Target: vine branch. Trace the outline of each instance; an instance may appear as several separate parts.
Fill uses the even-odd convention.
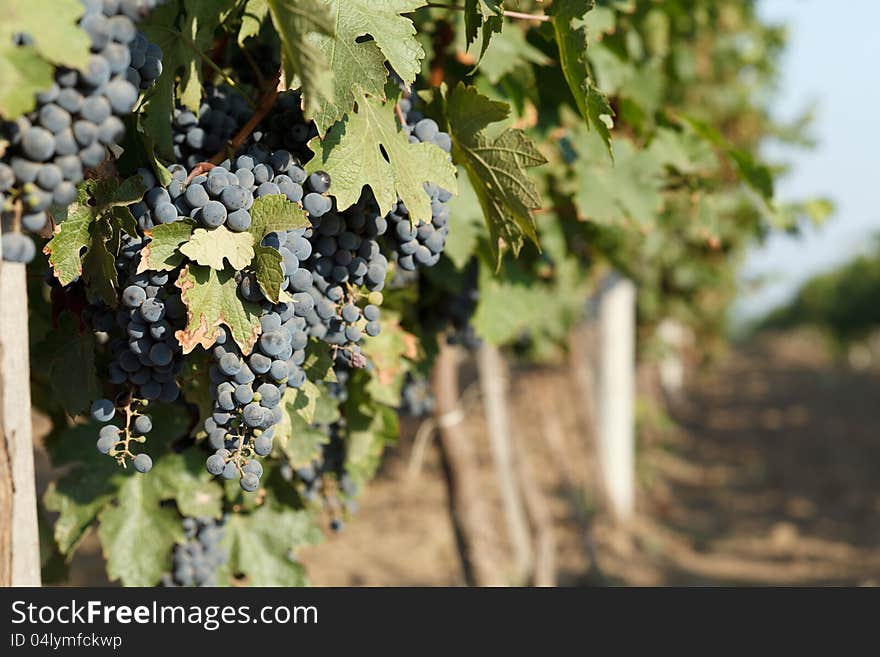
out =
[[[542,14],[531,14],[523,12],[504,10],[502,13],[504,17],[514,19],[526,20],[540,22],[549,22],[552,17]],[[437,8],[459,11],[463,11],[467,10],[464,6],[441,3],[429,2],[423,6],[430,8]]]
[[[279,93],[279,88],[282,72],[281,68],[279,68],[266,88],[253,115],[228,144],[228,149],[234,152],[240,148],[273,107]],[[227,156],[227,147],[223,147],[209,162],[218,166]]]

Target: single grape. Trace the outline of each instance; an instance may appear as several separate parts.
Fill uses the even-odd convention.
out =
[[[105,423],[110,422],[115,415],[115,406],[111,400],[103,398],[94,401],[91,406],[90,411],[91,418],[96,422]]]
[[[140,415],[135,418],[134,423],[134,429],[138,434],[143,435],[147,434],[151,431],[153,426],[152,421],[150,417],[146,415]]]
[[[151,457],[146,454],[143,453],[136,455],[133,461],[133,465],[136,471],[140,473],[146,473],[151,470],[153,465]]]

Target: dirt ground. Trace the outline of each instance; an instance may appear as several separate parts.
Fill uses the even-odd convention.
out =
[[[733,350],[706,374],[693,377],[682,400],[662,410],[658,404],[640,404],[637,514],[625,528],[614,524],[603,510],[582,384],[576,358],[551,369],[512,371],[510,396],[512,421],[537,489],[552,514],[556,581],[561,585],[878,585],[880,576],[880,377],[835,366],[815,338],[805,335],[765,336]],[[350,585],[444,586],[464,584],[450,517],[445,481],[436,444],[427,441],[421,460],[413,446],[419,422],[407,422],[401,443],[390,451],[379,477],[367,488],[356,514],[322,545],[299,552],[314,585]],[[477,385],[466,379],[465,404],[467,420],[462,427],[478,445],[481,486],[492,505],[492,547],[514,582],[513,567],[485,433]],[[71,571],[77,585],[105,583],[94,536]],[[47,462],[38,454],[38,468],[46,472]]]
[[[512,418],[537,483],[553,513],[559,585],[880,585],[880,378],[835,366],[813,336],[765,336],[734,350],[708,373],[692,380],[684,398],[658,423],[656,407],[640,433],[638,511],[629,527],[617,527],[601,509],[590,439],[569,367],[512,373]],[[300,554],[316,585],[459,585],[463,582],[448,511],[448,500],[436,448],[430,448],[419,474],[411,474],[412,441],[405,439],[389,456],[381,477],[366,491],[360,510],[341,533]],[[479,403],[475,402],[465,428],[482,448],[480,464],[484,488],[494,501],[498,553],[509,554]],[[547,397],[535,392],[550,389],[555,402],[548,410]],[[568,470],[569,482],[560,479],[560,470]],[[565,444],[561,460],[559,440]]]

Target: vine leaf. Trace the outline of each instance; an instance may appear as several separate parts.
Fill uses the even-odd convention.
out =
[[[35,94],[50,87],[52,83],[53,64],[82,69],[86,66],[90,53],[89,36],[76,24],[83,13],[83,7],[79,0],[4,0],[0,5],[0,91],[0,114],[7,119],[12,119],[33,109],[36,103]],[[16,46],[13,39],[15,34],[27,34],[33,41],[32,45]]]
[[[247,39],[258,36],[261,30],[263,22],[269,11],[269,7],[268,0],[247,0],[244,10],[241,17],[241,24],[237,38],[237,42],[239,46],[244,47]],[[280,32],[276,26],[276,31]]]
[[[311,349],[302,367],[308,376],[308,380],[314,381],[337,382],[337,378],[333,367],[334,362],[327,349]]]
[[[288,435],[286,440],[281,434],[275,433],[281,438],[278,442],[282,451],[293,467],[305,467],[320,457],[321,447],[329,442],[329,438],[325,432],[315,427],[302,418],[296,411],[292,412],[288,410],[286,415],[288,427]],[[327,397],[326,393],[322,399]]]
[[[179,251],[180,246],[190,240],[196,224],[193,220],[187,219],[165,224],[156,225],[152,230],[147,232],[151,239],[149,243],[141,250],[141,257],[137,273],[141,273],[148,270],[157,271],[170,271],[176,269],[183,261],[183,256]]]
[[[254,248],[255,255],[251,265],[255,271],[257,281],[264,295],[271,301],[278,304],[281,293],[281,286],[284,281],[284,273],[282,269],[282,257],[276,249],[257,244]]]
[[[304,567],[288,556],[290,552],[302,546],[319,543],[322,539],[322,533],[314,524],[308,511],[295,511],[287,508],[281,509],[264,505],[249,514],[230,514],[221,544],[225,549],[230,558],[224,568],[228,575],[241,573],[246,576],[250,586],[303,586],[307,583]]]
[[[56,226],[54,235],[44,248],[44,253],[49,256],[49,263],[55,276],[63,286],[68,285],[79,277],[82,273],[82,252],[91,245],[91,237],[89,228],[93,218],[92,210],[86,205],[78,204],[69,214],[66,220]]]
[[[99,300],[109,307],[114,307],[118,302],[117,290],[118,286],[118,279],[114,257],[107,248],[107,241],[111,236],[113,229],[106,220],[100,220],[90,225],[91,243],[82,260],[83,279],[86,284],[87,296],[91,302]]]
[[[399,198],[407,206],[412,222],[431,221],[431,202],[424,190],[424,182],[434,182],[441,188],[457,194],[456,171],[445,152],[434,144],[427,143],[411,144],[403,133],[398,130],[394,113],[393,103],[382,104],[378,99],[360,93],[357,110],[350,113],[345,120],[334,125],[323,142],[313,141],[312,146],[317,154],[308,165],[309,171],[324,170],[331,175],[338,208],[343,211],[357,202],[365,185],[371,188],[382,215],[390,212]]]
[[[302,88],[306,116],[313,116],[322,105],[332,102],[334,96],[333,75],[324,53],[316,41],[322,38],[335,38],[334,22],[324,1],[320,0],[249,0],[246,13],[256,17],[265,16],[268,10],[281,41],[283,66],[287,83],[292,86],[298,80]],[[238,39],[241,44],[247,37],[259,32],[259,26],[254,24],[254,19],[243,20]]]
[[[70,312],[64,312],[59,315],[57,330],[48,331],[43,340],[34,348],[33,357],[48,384],[52,398],[60,402],[64,409],[69,415],[74,416],[87,407],[90,401],[101,396],[101,390],[95,366],[94,337],[91,331],[82,330],[77,319]]]
[[[261,197],[256,199],[249,211],[252,219],[251,225],[248,232],[252,235],[255,244],[259,244],[266,235],[272,232],[284,231],[307,228],[311,225],[307,215],[301,206],[288,200],[286,196],[274,194]]]
[[[52,86],[53,78],[53,67],[40,57],[33,48],[13,46],[9,37],[3,37],[3,44],[0,48],[0,115],[11,119],[33,110],[36,103],[35,94]]]
[[[180,252],[192,261],[219,271],[224,269],[224,258],[237,271],[241,271],[250,263],[254,256],[254,238],[249,232],[235,233],[222,225],[214,229],[196,228],[188,242],[180,247]]]
[[[191,264],[183,268],[175,285],[181,290],[181,299],[187,307],[187,326],[175,334],[185,354],[190,353],[198,344],[207,349],[214,345],[220,324],[226,324],[232,337],[245,355],[249,354],[260,333],[260,307],[256,304],[245,301],[239,296],[234,271],[227,269],[220,271],[208,267]]]
[[[332,100],[325,100],[314,118],[321,133],[351,110],[358,101],[358,89],[384,100],[384,88],[387,77],[386,60],[405,85],[411,84],[420,71],[420,63],[425,54],[416,37],[416,30],[410,18],[400,15],[412,12],[426,4],[425,0],[321,0],[327,7],[335,30],[329,33],[312,35],[312,39],[323,54],[333,75],[334,86]]]
[[[62,285],[68,285],[82,275],[89,284],[88,291],[91,299],[100,299],[112,307],[117,301],[115,292],[117,283],[114,256],[121,232],[131,232],[134,220],[126,207],[140,200],[146,189],[138,175],[119,183],[115,180],[89,181],[79,189],[78,203],[68,210],[67,218],[55,227],[55,234],[44,248],[54,275]]]
[[[215,482],[204,466],[204,457],[196,450],[188,450],[182,454],[172,454],[164,455],[155,469],[149,475],[164,478],[169,489],[174,490],[174,499],[182,516],[201,518],[220,518],[222,514],[222,490]]]
[[[83,6],[79,0],[5,0],[0,5],[0,43],[5,44],[12,43],[14,34],[25,33],[33,39],[33,48],[49,62],[72,68],[83,69],[87,64],[90,54],[90,43],[88,35],[77,24],[84,12]]]
[[[399,404],[401,391],[406,373],[410,365],[408,358],[415,359],[419,355],[414,347],[416,343],[415,337],[408,333],[400,326],[399,317],[396,313],[385,311],[383,315],[383,328],[378,336],[366,339],[363,346],[363,353],[373,364],[372,375],[366,389],[374,401],[394,407]]]
[[[480,58],[484,55],[490,43],[493,34],[502,33],[503,23],[503,0],[466,0],[464,8],[466,43],[468,49],[482,30],[482,40]]]
[[[385,446],[396,441],[399,435],[398,415],[395,409],[385,405],[373,403],[363,394],[351,396],[345,407],[345,415],[350,429],[346,446],[346,458],[345,469],[357,485],[362,485],[374,475],[380,463]]]
[[[157,472],[163,464],[159,462],[150,476],[131,475],[120,487],[117,497],[117,504],[105,506],[98,516],[100,524],[98,533],[106,562],[108,576],[112,579],[120,579],[125,586],[152,586],[158,583],[163,573],[168,572],[170,564],[170,553],[175,543],[183,540],[184,536],[178,513],[174,508],[160,505],[162,500],[173,496],[174,492],[168,485],[166,479]]]
[[[608,154],[612,155],[610,130],[613,125],[613,111],[604,95],[596,89],[591,78],[587,54],[588,39],[587,28],[584,21],[587,13],[593,9],[594,4],[593,0],[555,0],[549,11],[560,58],[560,65],[579,111],[588,126],[597,130],[605,144]]]
[[[237,0],[213,0],[207,3],[202,0],[184,0],[182,13],[178,2],[169,2],[155,8],[139,26],[149,39],[161,47],[163,54],[163,71],[145,103],[143,122],[144,131],[154,139],[161,155],[169,160],[173,160],[171,123],[168,119],[173,114],[175,98],[186,107],[197,112],[201,103],[203,82],[202,71],[204,62],[208,57],[204,54],[213,44],[215,32],[238,3]]]
[[[615,164],[610,163],[603,155],[604,145],[596,135],[583,130],[573,144],[579,156],[574,166],[578,183],[572,190],[579,213],[591,221],[603,224],[620,224],[627,219],[646,226],[654,221],[663,201],[661,190],[663,181],[664,162],[656,148],[640,149],[626,139],[615,140]]]
[[[482,208],[490,234],[490,247],[497,266],[500,266],[501,256],[500,244],[502,240],[518,255],[525,237],[538,244],[535,221],[531,213],[543,206],[537,184],[528,176],[528,169],[548,162],[523,131],[518,129],[507,129],[493,139],[484,133],[485,126],[506,118],[508,111],[506,104],[491,100],[474,89],[460,83],[446,94],[446,114],[453,139],[455,160],[464,167]]]

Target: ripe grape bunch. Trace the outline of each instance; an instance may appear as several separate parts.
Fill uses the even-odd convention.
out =
[[[84,10],[79,26],[90,38],[91,54],[83,71],[57,67],[51,87],[37,95],[35,110],[3,126],[3,137],[10,143],[0,162],[0,211],[3,223],[2,256],[5,261],[30,262],[37,251],[33,242],[21,229],[37,234],[45,229],[48,221],[47,211],[53,206],[65,206],[77,199],[76,184],[83,180],[85,169],[95,168],[106,158],[108,147],[117,146],[126,132],[121,117],[130,113],[137,102],[140,88],[146,88],[161,72],[162,51],[136,30],[136,23],[158,3],[153,0],[83,0]],[[26,48],[35,38],[31,35],[18,35],[17,44]]]
[[[118,414],[116,405],[110,399],[102,398],[92,403],[90,415],[94,421],[104,423],[99,433],[97,444],[98,451],[115,458],[123,465],[131,458],[135,470],[140,473],[147,473],[152,469],[153,463],[152,459],[148,454],[141,452],[136,454],[132,452],[133,443],[146,443],[146,434],[150,432],[153,426],[151,417],[143,412],[147,404],[141,400],[129,399],[124,403],[124,407]],[[121,427],[112,422],[120,414],[124,420]]]
[[[425,191],[431,199],[432,221],[413,226],[407,209],[403,202],[398,202],[396,208],[387,216],[388,226],[387,238],[391,250],[395,253],[398,266],[406,272],[415,272],[418,266],[431,267],[437,264],[444,250],[448,231],[449,209],[447,203],[452,199],[452,194],[432,184],[425,183]],[[410,98],[402,98],[397,104],[406,120],[402,127],[412,143],[432,143],[450,154],[452,144],[449,134],[440,131],[436,122],[414,109]]]
[[[120,387],[116,397],[127,414],[142,414],[152,403],[173,401],[180,393],[177,380],[185,363],[176,335],[185,322],[187,310],[175,285],[181,270],[152,271],[141,266],[141,256],[156,227],[186,220],[201,230],[240,233],[252,230],[254,204],[278,198],[302,207],[308,225],[266,233],[258,246],[277,251],[282,276],[279,293],[269,298],[251,265],[234,273],[239,298],[258,310],[260,328],[252,348],[243,349],[224,326],[219,326],[209,351],[211,412],[201,423],[210,452],[205,465],[210,474],[238,482],[244,492],[258,491],[264,470],[260,459],[273,453],[275,434],[286,413],[286,391],[303,387],[307,379],[305,364],[310,345],[323,344],[333,358],[340,375],[369,365],[361,349],[362,339],[381,333],[380,310],[391,256],[401,268],[434,265],[440,258],[448,229],[447,193],[427,185],[424,190],[432,199],[433,219],[412,230],[403,204],[384,217],[368,187],[354,206],[340,211],[332,192],[332,178],[322,170],[308,173],[302,159],[306,141],[316,134],[314,124],[303,119],[297,94],[280,94],[274,107],[236,154],[215,165],[208,163],[252,115],[242,97],[226,87],[209,88],[198,119],[184,110],[177,111],[173,128],[177,161],[169,167],[170,181],[164,185],[147,169],[137,170],[147,191],[130,209],[140,231],[137,236],[123,235],[117,262],[121,291],[116,323],[123,336],[110,341],[109,383]],[[413,140],[428,139],[449,150],[448,137],[411,111]],[[345,499],[353,497],[353,485],[342,471],[342,460],[333,457],[330,449],[322,473],[333,472]],[[109,444],[110,430],[104,427],[99,448],[124,463],[129,457],[144,461],[132,455],[127,442]],[[321,429],[341,444],[347,427],[344,419]],[[134,439],[143,443],[145,433],[135,426]]]
[[[206,96],[202,102],[197,115],[188,109],[179,107],[175,109],[172,125],[173,132],[174,154],[176,161],[191,170],[199,163],[209,159],[223,148],[226,143],[235,133],[252,115],[252,111],[244,97],[224,85],[206,87]]]
[[[221,546],[225,531],[226,518],[219,519],[183,517],[182,522],[185,539],[183,543],[175,545],[172,557],[172,570],[161,578],[162,584],[167,587],[211,587],[217,585],[217,570],[227,562],[227,554]]]

